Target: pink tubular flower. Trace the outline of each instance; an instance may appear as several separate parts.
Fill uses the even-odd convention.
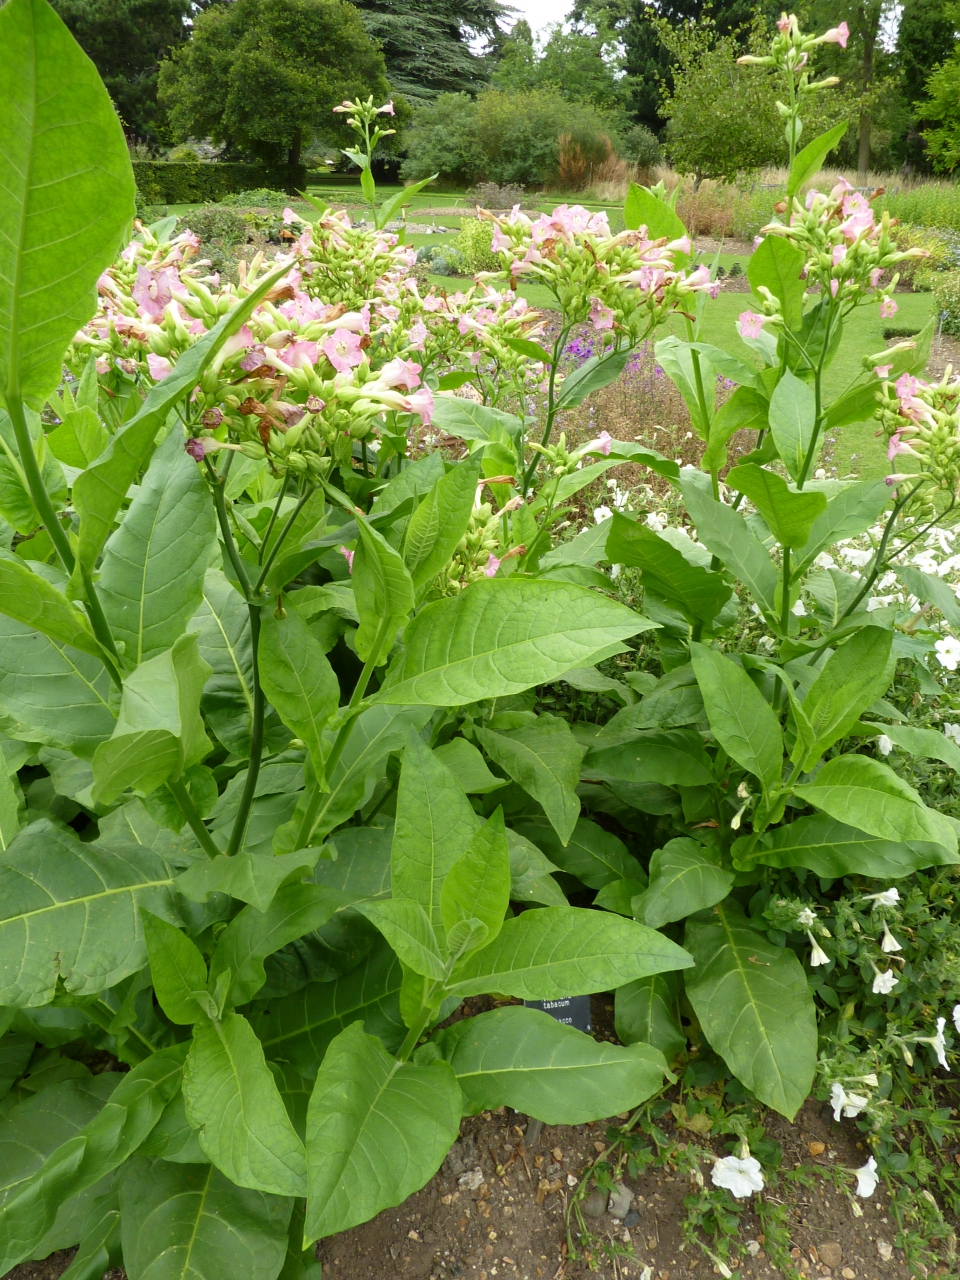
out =
[[[501,562],[498,558],[490,554],[484,568],[484,573],[486,577],[491,578],[496,574]]]
[[[407,398],[406,411],[418,414],[423,425],[427,426],[431,425],[434,406],[433,396],[429,387],[424,386],[420,388]]]
[[[830,284],[830,290],[832,298],[836,298],[839,291],[839,281],[836,279],[831,279]]]
[[[761,335],[762,327],[770,318],[747,310],[741,313],[738,318],[741,336],[748,338],[757,338]]]
[[[344,556],[347,562],[350,574],[352,575],[354,558],[355,552],[350,550],[344,546],[340,546],[339,550]]]
[[[614,326],[614,312],[597,298],[593,297],[591,301],[590,321],[596,331],[612,330]]]
[[[603,430],[598,437],[587,446],[586,452],[596,453],[600,453],[604,456],[609,456],[613,442],[613,439],[607,431]]]
[[[778,30],[785,34],[791,29],[791,22],[790,18],[786,13],[782,13],[781,17],[776,24]]]
[[[329,339],[323,344],[321,349],[333,367],[339,372],[345,372],[359,365],[363,358],[360,336],[345,329],[339,327]]]
[[[169,360],[163,357],[150,353],[146,357],[151,379],[158,382],[167,377],[172,371],[172,366]]]
[[[395,116],[394,105],[392,99],[378,108],[377,109],[377,113],[391,116]]]
[[[844,245],[837,245],[833,247],[832,256],[832,262],[834,266],[841,265],[847,254],[847,247]]]
[[[173,286],[179,283],[176,272],[171,269],[165,269],[155,273],[144,266],[139,266],[136,281],[131,291],[132,297],[138,304],[141,318],[158,320],[162,318],[165,306],[171,301]]]
[[[292,368],[315,365],[318,357],[318,348],[315,342],[303,340],[298,340],[291,343],[281,351],[281,357],[286,364]]]
[[[408,333],[408,339],[411,349],[418,351],[422,351],[428,336],[428,331],[425,325],[421,320],[417,320],[411,327]]]
[[[898,305],[891,297],[884,297],[880,306],[880,318],[887,319],[892,317],[898,312]]]
[[[396,358],[384,366],[379,372],[378,381],[391,388],[400,388],[408,392],[412,391],[419,386],[422,366],[413,361]]]
[[[849,29],[848,25],[845,21],[840,23],[838,27],[830,29],[821,36],[819,40],[820,43],[836,43],[840,45],[842,49],[845,49],[849,38]]]
[[[892,364],[887,364],[874,366],[873,371],[878,378],[885,379],[892,369]]]
[[[107,358],[102,356],[97,358],[96,363],[96,371],[99,376],[104,376],[110,371],[110,364]]]
[[[282,219],[284,224],[288,225],[302,221],[299,215],[288,206],[282,210]]]
[[[875,288],[877,287],[883,274],[883,269],[879,268],[875,268],[871,270],[869,279],[870,287]]]

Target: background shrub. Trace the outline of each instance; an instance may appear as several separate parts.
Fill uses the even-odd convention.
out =
[[[305,187],[307,179],[306,168],[301,165],[288,168],[273,168],[263,165],[231,162],[197,163],[162,161],[136,161],[133,165],[138,190],[145,204],[172,204],[218,202],[227,195],[259,188],[279,189],[293,194]]]
[[[655,134],[645,125],[637,124],[627,131],[623,137],[620,152],[623,158],[632,162],[642,168],[649,169],[661,164],[662,155],[659,142]]]
[[[470,183],[483,180],[503,184],[543,184],[557,179],[562,134],[593,163],[603,161],[611,152],[611,130],[606,115],[589,104],[570,102],[555,90],[538,89],[519,94],[487,88],[475,100],[464,94],[444,94],[417,110],[407,137],[408,154],[401,171],[404,179],[419,180],[437,172],[445,181]]]
[[[466,193],[484,208],[494,210],[510,209],[523,201],[524,193],[524,188],[522,184],[510,184],[500,185],[494,182],[481,182]]]
[[[222,197],[220,204],[242,208],[253,208],[260,207],[271,208],[276,207],[281,208],[289,203],[290,196],[284,191],[266,188],[257,188],[232,193]]]
[[[932,279],[932,292],[940,317],[942,331],[954,337],[960,337],[960,269],[936,273]]]
[[[456,250],[469,273],[475,273],[481,271],[495,271],[502,265],[498,256],[492,251],[493,222],[464,218],[461,222],[461,231],[455,243]]]

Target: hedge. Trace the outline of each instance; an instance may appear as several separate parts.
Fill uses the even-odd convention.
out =
[[[269,188],[294,194],[305,189],[308,171],[304,165],[275,167],[258,164],[227,162],[193,163],[160,161],[140,161],[133,164],[138,191],[145,204],[176,204],[214,202],[231,193],[258,188]]]

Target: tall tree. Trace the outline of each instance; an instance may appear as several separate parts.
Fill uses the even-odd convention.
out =
[[[189,0],[51,0],[52,5],[97,68],[129,133],[148,141],[157,141],[162,118],[157,99],[158,65],[170,48],[189,38],[188,16],[198,7]]]
[[[440,93],[453,92],[475,93],[488,79],[490,68],[489,54],[498,48],[504,36],[498,22],[509,12],[509,6],[498,0],[352,0],[362,13],[368,32],[383,49],[388,77],[395,89],[414,104],[430,100]],[[477,54],[471,46],[486,40],[486,54]]]
[[[542,88],[555,90],[571,101],[589,102],[604,110],[617,111],[626,105],[629,88],[622,74],[617,42],[609,32],[566,29],[559,23],[552,26],[545,41],[539,47],[526,21],[519,20],[501,46],[499,58],[492,76],[492,85],[509,93]]]
[[[711,14],[717,33],[722,36],[747,29],[757,9],[772,22],[777,17],[782,6],[779,0],[717,0],[712,4],[708,0],[645,0],[576,0],[570,15],[574,23],[612,32],[621,43],[623,50],[623,68],[629,93],[629,109],[633,119],[660,135],[666,122],[662,107],[664,89],[672,89],[673,56],[663,43],[657,29],[657,21],[662,19],[675,29],[685,22],[699,20],[706,11]]]
[[[910,113],[903,134],[901,145],[902,159],[911,165],[924,165],[926,161],[919,128],[929,119],[921,102],[927,89],[928,79],[935,67],[947,62],[955,48],[958,15],[955,6],[945,5],[943,0],[905,0],[898,30],[895,60],[906,105]]]
[[[315,133],[332,136],[339,120],[331,110],[344,99],[389,94],[382,55],[374,46],[355,7],[345,0],[235,0],[227,5],[216,5],[196,19],[193,38],[162,64],[160,71],[160,99],[169,109],[170,127],[179,138],[208,136],[269,162],[299,163],[302,145]]]

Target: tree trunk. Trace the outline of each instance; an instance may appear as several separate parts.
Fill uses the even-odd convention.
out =
[[[874,70],[874,53],[879,31],[881,8],[879,4],[873,3],[866,14],[861,8],[861,18],[863,25],[863,46],[861,76],[861,82],[864,93],[869,93],[872,85]],[[871,143],[871,116],[868,108],[862,108],[859,120],[858,155],[858,176],[864,179],[870,167]]]
[[[870,167],[871,145],[871,122],[870,115],[866,112],[862,112],[859,121],[858,156],[858,177],[865,178]]]
[[[298,128],[295,132],[288,151],[287,163],[288,167],[293,168],[299,165],[302,145],[302,131]]]

